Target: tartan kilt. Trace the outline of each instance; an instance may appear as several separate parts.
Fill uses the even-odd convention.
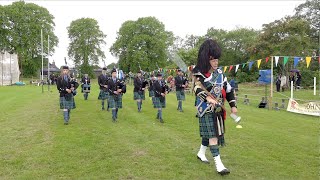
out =
[[[217,137],[218,139],[218,145],[224,145],[224,140],[225,126],[223,118],[223,112],[214,113],[210,112],[211,113],[206,113],[201,117],[199,117],[199,124],[200,136],[204,138],[210,138]]]
[[[122,94],[118,95],[118,99],[117,97],[116,99],[114,95],[109,95],[108,101],[109,103],[109,107],[112,108],[122,108]]]
[[[134,100],[136,100],[140,99],[145,100],[145,91],[141,91],[144,93],[140,94],[138,92],[134,92]]]
[[[154,97],[155,95],[154,91],[150,90],[149,93],[149,97]]]
[[[185,98],[185,92],[183,91],[176,91],[176,96],[178,101],[181,100],[183,100],[184,102]]]
[[[109,92],[108,94],[107,90],[106,92],[102,90],[101,89],[98,97],[99,100],[103,100],[108,99]]]
[[[161,101],[160,102],[160,97],[154,97],[154,103],[153,101],[154,108],[165,108],[166,107],[166,103],[165,96],[163,99],[165,100]]]
[[[60,109],[75,109],[76,107],[73,95],[72,96],[71,100],[67,101],[65,97],[60,97]]]

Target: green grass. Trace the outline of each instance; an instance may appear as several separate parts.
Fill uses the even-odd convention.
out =
[[[223,162],[232,171],[228,177],[220,177],[215,171],[213,159],[207,149],[207,156],[211,165],[202,164],[195,158],[200,144],[198,121],[195,117],[194,96],[188,95],[183,105],[185,113],[181,113],[176,110],[177,104],[174,93],[170,93],[167,98],[167,108],[163,109],[164,125],[157,122],[155,118],[157,111],[153,109],[149,97],[144,101],[141,114],[137,112],[136,104],[133,100],[132,86],[128,88],[128,92],[124,96],[123,103],[124,109],[120,109],[118,123],[112,123],[111,112],[101,111],[100,101],[97,100],[98,92],[97,85],[94,84],[88,101],[84,101],[81,92],[76,97],[77,108],[71,112],[71,120],[68,126],[63,125],[63,118],[58,101],[58,93],[55,86],[51,86],[52,92],[48,92],[46,85],[45,92],[41,94],[41,87],[34,86],[14,87],[0,87],[0,138],[0,179],[223,179],[319,179],[319,118],[315,117],[291,113],[284,111],[272,111],[256,108],[258,102],[253,102],[248,106],[239,101],[238,107],[242,122],[243,129],[235,129],[236,125],[229,117],[226,122],[227,130],[226,136],[227,146],[220,149]]]

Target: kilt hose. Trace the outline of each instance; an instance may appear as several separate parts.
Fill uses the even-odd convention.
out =
[[[137,99],[145,100],[145,92],[144,91],[140,91],[140,93],[138,92],[134,92],[134,100],[139,100]]]
[[[154,108],[165,108],[166,106],[166,102],[165,97],[155,97],[154,100],[154,104],[153,102]]]
[[[223,146],[225,143],[224,138],[225,128],[225,124],[223,118],[223,111],[219,112],[215,112],[217,113],[210,112],[206,113],[201,117],[199,117],[199,124],[200,136],[207,139],[217,137],[218,139],[218,145],[219,145]]]
[[[185,93],[182,89],[182,91],[176,91],[176,96],[178,101],[182,100],[183,102],[185,99]]]
[[[122,94],[118,95],[109,95],[108,101],[109,103],[109,108],[122,108]]]

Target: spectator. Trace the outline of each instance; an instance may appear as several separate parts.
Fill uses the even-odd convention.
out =
[[[297,76],[296,81],[296,88],[299,89],[300,89],[301,80],[301,76],[300,72],[296,72],[296,78]]]

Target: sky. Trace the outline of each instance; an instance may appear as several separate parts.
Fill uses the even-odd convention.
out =
[[[68,65],[74,66],[67,56],[67,50],[69,43],[67,28],[73,20],[81,18],[93,18],[98,21],[100,28],[107,36],[105,40],[107,45],[103,47],[106,57],[106,65],[118,61],[117,57],[112,56],[109,49],[116,40],[118,30],[125,21],[132,20],[136,20],[141,17],[154,16],[165,25],[166,31],[172,31],[175,36],[179,36],[183,38],[187,35],[194,35],[203,36],[210,27],[227,30],[232,30],[238,27],[251,28],[258,30],[262,29],[262,25],[269,23],[282,18],[288,15],[293,15],[295,7],[305,2],[300,0],[292,1],[221,1],[134,1],[63,1],[30,1],[26,0],[26,2],[30,2],[46,8],[55,18],[55,33],[59,40],[59,44],[55,49],[55,53],[49,58],[50,62],[55,61],[58,68],[64,64],[64,57],[67,57]],[[14,1],[6,1],[0,0],[0,5],[8,5]],[[102,60],[99,65],[104,67]]]

